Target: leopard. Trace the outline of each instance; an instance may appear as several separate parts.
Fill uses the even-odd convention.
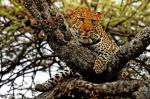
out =
[[[100,23],[101,18],[105,15],[102,13],[93,11],[85,7],[81,7],[76,10],[69,10],[67,14],[68,18],[67,19],[66,17],[67,21],[71,27],[79,31],[80,35],[84,36],[84,38],[88,38],[88,40],[84,39],[79,42],[83,44],[84,45],[88,45],[87,47],[92,51],[96,52],[98,55],[96,59],[94,64],[93,69],[94,70],[96,74],[101,74],[107,67],[106,65],[110,56],[118,49],[118,46],[113,40],[109,34],[105,32],[105,31]]]
[[[111,37],[107,34],[103,28],[99,23],[103,15],[102,13],[93,11],[87,8],[82,7],[75,10],[67,10],[66,13],[65,17],[68,24],[70,28],[72,28],[78,31],[80,37],[82,37],[83,38],[79,38],[79,42],[86,47],[87,47],[92,51],[96,52],[98,55],[95,61],[93,68],[93,69],[97,75],[103,72],[106,68],[105,64],[107,63],[108,59],[113,52],[118,48],[117,44],[114,42],[113,41]],[[52,78],[41,84],[36,84],[35,89],[38,91],[44,92],[53,88],[57,85],[57,83],[68,77],[70,77],[73,75],[80,75],[68,67],[67,67],[63,69],[65,70],[61,70],[56,73]]]

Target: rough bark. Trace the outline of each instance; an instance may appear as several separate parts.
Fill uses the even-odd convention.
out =
[[[25,6],[29,11],[36,19],[38,22],[37,26],[34,28],[43,30],[47,36],[47,41],[52,49],[53,49],[56,55],[61,59],[66,62],[68,66],[78,72],[89,81],[93,81],[102,82],[112,81],[116,80],[117,74],[117,72],[121,70],[129,60],[133,59],[142,53],[150,43],[150,27],[145,28],[139,33],[137,35],[132,41],[127,43],[121,47],[111,56],[107,65],[107,68],[102,74],[96,75],[93,69],[94,62],[96,57],[98,56],[98,54],[93,52],[79,43],[78,38],[76,35],[76,31],[73,30],[68,27],[66,22],[62,14],[59,13],[55,8],[51,6],[51,4],[50,0],[33,0],[35,1],[29,0],[21,0]],[[77,86],[78,86],[78,91],[82,93],[83,89],[82,86],[74,85],[79,81],[70,80],[72,81],[68,81],[64,82],[65,87],[62,87],[62,89],[66,89],[71,87],[68,86],[73,86],[71,90],[76,89]],[[46,94],[50,94],[52,98],[53,95],[57,97],[63,91],[59,91],[57,90],[61,90],[61,87],[64,84],[60,84],[60,87],[57,87],[52,91],[55,91],[55,94],[51,93],[52,92],[43,93],[43,95]],[[134,86],[140,87],[140,81],[128,81],[128,83],[124,86],[130,86],[132,90],[128,90],[128,92],[135,89],[136,88],[129,85],[129,83],[137,83]],[[117,87],[119,83],[120,85],[121,86],[125,85],[119,81],[115,83]],[[99,89],[98,94],[97,92],[96,96],[100,94],[102,90],[103,89]],[[90,92],[94,88],[95,84],[94,83],[92,89],[86,89]],[[101,84],[98,84],[97,87],[100,88],[100,85],[103,88]],[[110,89],[112,93],[111,94],[115,95],[117,94],[112,94],[114,89]],[[110,84],[109,86],[113,87],[112,83],[107,83]],[[118,92],[122,92],[120,90],[119,88]],[[128,93],[129,97],[131,96]],[[126,83],[126,81],[123,82]],[[145,85],[145,83],[142,84]],[[71,84],[73,85],[68,85]]]
[[[118,72],[119,71],[124,67],[129,60],[134,59],[138,56],[143,53],[146,48],[150,43],[150,27],[148,27],[144,28],[141,32],[137,33],[137,35],[129,42],[128,42],[117,50],[116,53],[113,53],[115,54],[111,56],[107,65],[107,70],[105,71],[106,77],[109,77],[109,81],[111,79],[115,79]]]
[[[58,84],[54,89],[54,90],[49,91],[42,94],[37,97],[34,98],[37,99],[43,99],[43,97],[46,99],[82,99],[83,96],[83,99],[103,99],[107,98],[112,99],[132,99],[149,99],[150,97],[149,93],[150,91],[150,81],[146,81],[138,80],[140,81],[135,80],[127,81],[128,80],[121,81],[121,80],[114,82],[99,84],[97,84],[81,80],[67,80],[63,82],[61,83],[63,84]]]

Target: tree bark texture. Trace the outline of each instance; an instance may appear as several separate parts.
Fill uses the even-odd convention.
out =
[[[150,81],[146,81],[138,80],[140,81],[134,80],[129,81],[125,80],[124,81],[118,80],[118,81],[100,84],[97,84],[81,80],[67,80],[63,82],[61,83],[63,84],[58,84],[54,89],[54,90],[49,91],[42,94],[37,97],[34,98],[37,99],[43,99],[44,96],[45,98],[46,99],[82,99],[118,99],[148,99],[150,98],[149,91],[150,93],[149,87],[150,89]]]

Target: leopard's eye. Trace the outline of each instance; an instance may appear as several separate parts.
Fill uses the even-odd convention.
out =
[[[98,21],[94,20],[90,20],[93,22],[91,23],[96,23]]]
[[[82,21],[84,21],[84,18],[78,18]]]

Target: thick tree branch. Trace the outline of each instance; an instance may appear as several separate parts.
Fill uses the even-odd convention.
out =
[[[116,53],[115,53],[111,56],[107,65],[107,69],[105,73],[106,75],[107,73],[106,77],[112,77],[111,79],[115,77],[116,77],[118,71],[119,71],[125,66],[128,61],[135,58],[141,54],[143,53],[146,48],[150,43],[150,27],[148,27],[144,28],[139,34],[138,32],[135,38],[134,38],[129,42],[128,42],[117,50]]]
[[[89,82],[81,80],[69,80],[62,82],[63,83],[57,85],[54,89],[54,90],[47,92],[45,92],[45,94],[42,94],[35,98],[38,99],[42,99],[44,96],[42,95],[46,95],[45,96],[46,99],[64,99],[68,98],[72,99],[81,99],[82,97],[88,97],[87,99],[93,99],[109,98],[129,98],[134,99],[132,98],[141,99],[146,99],[150,98],[149,94],[150,90],[150,81],[139,81],[135,80],[127,81],[118,81],[109,83],[97,84],[96,84]],[[84,99],[86,98],[82,98]],[[139,94],[140,93],[142,94]]]

